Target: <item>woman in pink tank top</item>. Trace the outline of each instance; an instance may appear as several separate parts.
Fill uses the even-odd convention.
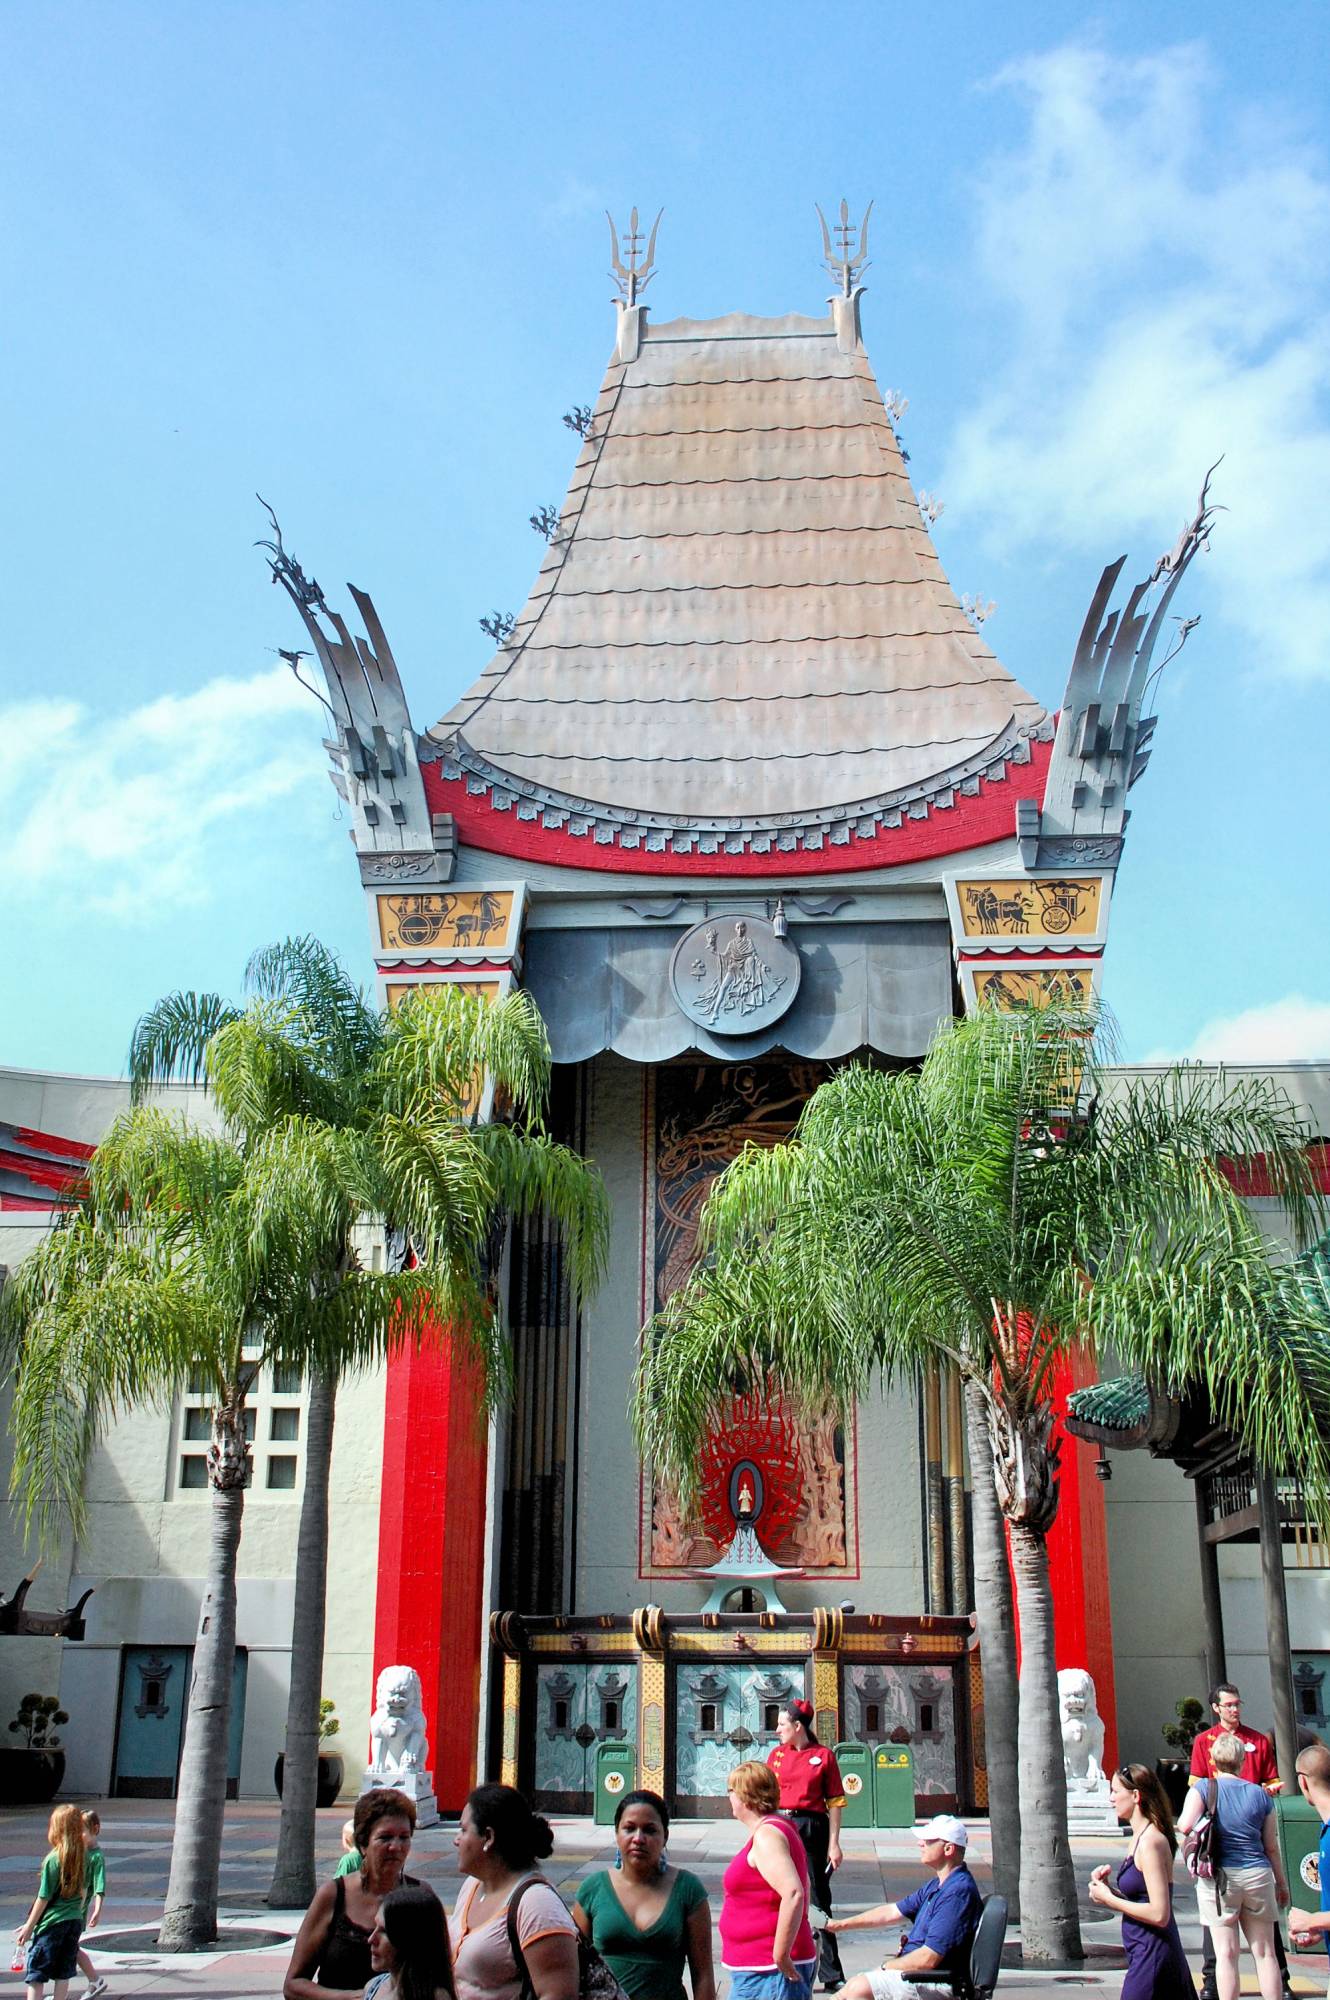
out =
[[[816,1961],[816,1947],[808,1917],[808,1864],[803,1844],[794,1828],[778,1815],[779,1787],[774,1773],[763,1762],[743,1762],[728,1776],[730,1811],[751,1836],[725,1871],[719,1924],[723,1966],[731,1975],[730,2000],[809,2000]]]

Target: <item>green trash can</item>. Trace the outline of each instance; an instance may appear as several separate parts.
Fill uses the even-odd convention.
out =
[[[597,1746],[595,1761],[595,1782],[593,1800],[593,1820],[598,1825],[612,1824],[619,1801],[634,1787],[636,1769],[636,1753],[633,1745],[623,1741],[606,1741]]]
[[[845,1742],[834,1745],[834,1753],[841,1773],[845,1799],[841,1824],[846,1827],[868,1828],[874,1824],[872,1754],[870,1746],[856,1742]]]
[[[1293,1905],[1302,1908],[1320,1908],[1319,1889],[1300,1871],[1307,1857],[1316,1855],[1319,1847],[1321,1819],[1308,1800],[1298,1795],[1276,1796],[1275,1809],[1279,1850]]]
[[[874,1824],[879,1828],[913,1826],[916,1818],[913,1752],[907,1744],[882,1743],[874,1751]]]

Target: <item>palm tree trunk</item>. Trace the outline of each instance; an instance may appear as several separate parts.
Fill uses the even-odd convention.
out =
[[[248,1454],[244,1430],[242,1387],[214,1412],[212,1441],[208,1455],[211,1501],[209,1565],[196,1639],[179,1781],[170,1871],[159,1938],[160,1948],[170,1951],[204,1950],[216,1940],[218,1889],[226,1794],[230,1711],[236,1635],[236,1564],[241,1533]]]
[[[274,1908],[307,1908],[315,1893],[315,1826],[319,1730],[325,1632],[329,1510],[329,1481],[337,1383],[336,1373],[315,1373],[310,1380],[306,1422],[304,1485],[296,1555],[289,1694],[284,1751],[283,1798],[274,1874],[266,1901]]]
[[[984,1687],[984,1726],[994,1887],[1007,1898],[1012,1922],[1020,1918],[1021,1823],[1017,1757],[1018,1705],[1014,1609],[1005,1530],[994,1481],[992,1449],[983,1392],[977,1383],[967,1379],[964,1386],[967,1439],[972,1478],[971,1528],[974,1572],[975,1617]]]
[[[1083,1958],[1078,1919],[1075,1878],[1067,1830],[1067,1805],[1055,1661],[1053,1610],[1046,1540],[1043,1530],[1018,1520],[1009,1522],[1021,1645],[1019,1689],[1019,1767],[1021,1827],[1021,1931],[1023,1958],[1027,1964],[1047,1964]]]

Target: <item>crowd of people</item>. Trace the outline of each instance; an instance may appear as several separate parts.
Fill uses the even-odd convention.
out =
[[[540,1869],[554,1846],[550,1824],[511,1786],[486,1783],[469,1794],[454,1840],[463,1881],[449,1917],[433,1889],[406,1872],[416,1825],[414,1802],[391,1788],[364,1793],[343,1831],[343,1860],[316,1893],[297,1934],[283,1989],[284,2000],[631,2000],[717,2000],[710,1901],[703,1882],[669,1860],[670,1811],[653,1791],[626,1792],[614,1816],[615,1864],[585,1876],[570,1906]],[[967,1862],[969,1833],[962,1819],[942,1813],[916,1829],[925,1880],[899,1899],[839,1919],[832,1914],[832,1878],[841,1863],[840,1819],[845,1800],[834,1754],[817,1742],[810,1705],[793,1700],[781,1714],[777,1744],[767,1762],[743,1761],[728,1775],[728,1807],[746,1838],[724,1872],[718,1929],[731,2000],[809,2000],[816,1980],[846,2000],[945,2000],[965,1978],[983,1901]],[[1278,1914],[1284,1909],[1298,1950],[1330,1944],[1330,1749],[1313,1742],[1297,1756],[1297,1784],[1322,1824],[1318,1908],[1292,1907],[1276,1837],[1272,1795],[1280,1788],[1269,1738],[1242,1726],[1240,1693],[1227,1683],[1211,1691],[1216,1724],[1195,1739],[1188,1796],[1177,1822],[1155,1771],[1135,1762],[1116,1769],[1110,1800],[1131,1841],[1119,1865],[1096,1867],[1087,1886],[1092,1902],[1120,1916],[1127,1968],[1123,2000],[1189,2000],[1196,1991],[1173,1913],[1178,1841],[1204,1846],[1205,1864],[1194,1871],[1205,1940],[1202,2000],[1238,2000],[1240,1944],[1252,1951],[1262,2000],[1280,2000],[1288,1985]],[[88,1980],[83,2000],[108,1992],[82,1946],[101,1913],[107,1885],[97,1814],[68,1804],[52,1813],[36,1899],[17,1935],[28,2000],[64,2000],[78,1971]],[[835,1940],[841,1933],[881,1927],[901,1930],[895,1957],[845,1982]]]

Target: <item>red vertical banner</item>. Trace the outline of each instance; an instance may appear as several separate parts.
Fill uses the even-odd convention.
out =
[[[446,1331],[431,1324],[418,1344],[409,1341],[387,1364],[373,1672],[398,1663],[414,1668],[419,1674],[439,1810],[457,1813],[476,1780],[486,1523],[487,1433],[478,1370],[468,1358],[456,1354]]]
[[[1060,1499],[1057,1517],[1047,1540],[1054,1611],[1056,1664],[1058,1668],[1084,1667],[1094,1680],[1099,1710],[1105,1726],[1105,1767],[1111,1772],[1117,1761],[1116,1706],[1106,1512],[1103,1485],[1094,1472],[1094,1447],[1069,1435],[1064,1426],[1068,1394],[1098,1378],[1095,1368],[1079,1351],[1059,1364],[1054,1375],[1054,1401],[1058,1416],[1055,1434],[1061,1440]]]

